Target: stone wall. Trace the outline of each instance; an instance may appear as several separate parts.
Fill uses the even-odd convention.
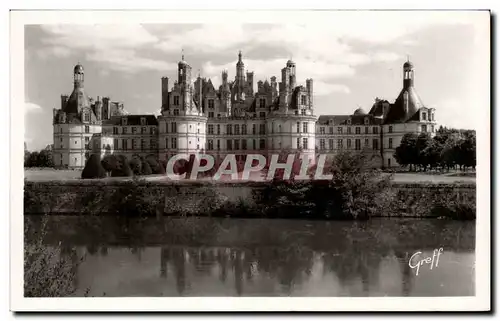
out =
[[[160,213],[173,214],[210,215],[217,210],[219,214],[224,215],[225,206],[231,205],[233,210],[242,204],[247,208],[258,206],[263,192],[270,183],[264,182],[136,182],[127,181],[107,183],[102,181],[83,181],[51,182],[25,182],[25,214],[42,213],[91,214],[113,214],[133,207],[146,216]],[[475,206],[476,196],[476,184],[435,184],[431,183],[405,184],[398,183],[380,194],[379,200],[383,202],[379,216],[414,216],[423,217],[428,216],[434,207],[445,207],[451,203],[461,204],[466,203]]]

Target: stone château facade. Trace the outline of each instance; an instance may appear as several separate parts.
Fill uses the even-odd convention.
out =
[[[54,131],[54,163],[57,168],[83,168],[90,153],[109,154],[121,154],[127,157],[154,157],[164,161],[176,154],[192,154],[207,153],[222,158],[229,154],[235,154],[238,160],[249,154],[275,154],[285,150],[290,152],[299,151],[314,161],[318,154],[334,155],[340,150],[364,150],[372,154],[378,166],[391,167],[398,166],[393,155],[404,134],[410,132],[418,133],[425,132],[433,134],[436,128],[434,109],[425,107],[415,91],[413,65],[408,61],[403,64],[403,88],[394,103],[377,99],[368,113],[359,107],[352,115],[316,115],[314,111],[314,92],[312,79],[306,79],[305,86],[298,85],[296,79],[297,65],[290,59],[281,71],[281,80],[278,84],[276,77],[257,82],[257,91],[254,91],[254,72],[245,72],[245,66],[240,51],[236,65],[236,75],[233,81],[228,80],[228,71],[222,71],[222,83],[217,90],[210,79],[198,77],[193,80],[191,66],[182,58],[178,65],[177,78],[171,87],[167,77],[161,78],[161,115],[128,115],[121,103],[113,102],[107,97],[94,101],[84,92],[84,69],[79,63],[74,69],[74,88],[71,96],[61,95],[61,109],[54,109],[53,127]]]

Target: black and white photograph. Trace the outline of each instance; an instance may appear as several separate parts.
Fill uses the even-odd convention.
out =
[[[488,311],[490,307],[490,124],[491,98],[490,10],[434,10],[172,11],[10,11],[11,20],[11,311]]]

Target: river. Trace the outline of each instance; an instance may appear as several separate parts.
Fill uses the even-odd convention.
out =
[[[194,218],[132,219],[106,217],[51,216],[46,225],[45,246],[52,247],[60,242],[63,252],[74,258],[76,295],[117,297],[150,296],[409,296],[473,296],[475,292],[475,221],[457,221],[426,219],[375,219],[368,221],[318,221],[296,220]],[[432,256],[434,249],[444,248],[430,270],[430,264],[421,266],[418,274],[409,265],[410,258],[417,252],[421,252],[414,260]],[[41,217],[26,215],[27,241],[32,242],[40,229]]]

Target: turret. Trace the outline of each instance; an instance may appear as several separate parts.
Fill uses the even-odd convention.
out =
[[[403,88],[406,89],[410,87],[413,87],[414,78],[414,74],[413,65],[409,60],[403,64],[403,74],[404,72],[403,79]]]
[[[310,108],[314,107],[313,106],[313,79],[306,79],[306,88],[308,93],[310,104]]]
[[[61,95],[61,109],[64,109],[65,106],[67,101],[68,101],[69,96],[67,95]]]
[[[75,89],[84,87],[84,70],[82,65],[78,63],[74,68],[74,87]]]
[[[162,97],[161,108],[163,110],[168,109],[169,99],[169,78],[167,77],[162,77],[161,80],[161,99]]]
[[[102,101],[101,101],[99,96],[97,96],[97,99],[94,106],[95,113],[97,121],[101,121],[102,119]]]

